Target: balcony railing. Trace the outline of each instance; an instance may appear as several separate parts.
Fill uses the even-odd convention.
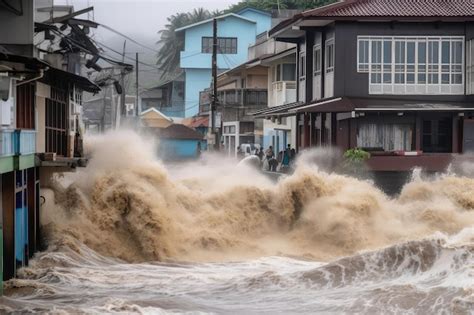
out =
[[[296,102],[296,82],[292,81],[279,81],[272,83],[272,106],[276,106],[288,104]]]
[[[251,106],[266,106],[268,102],[268,97],[266,89],[229,89],[219,91],[217,96],[220,105],[227,106],[240,106],[244,107]]]
[[[21,155],[34,154],[36,151],[36,131],[34,130],[15,130],[17,142],[18,141],[16,145],[17,151],[16,149],[16,154]]]
[[[266,89],[227,89],[225,90],[220,90],[217,95],[218,101],[218,105],[225,106],[250,107],[259,106],[263,107],[268,105],[268,94]],[[210,112],[211,93],[213,93],[209,90],[205,90],[200,92],[200,113],[204,114]]]
[[[12,130],[0,130],[0,157],[4,157],[11,156],[15,155],[15,132]]]

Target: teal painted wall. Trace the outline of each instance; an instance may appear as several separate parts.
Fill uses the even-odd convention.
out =
[[[211,69],[198,69],[188,68],[185,74],[186,78],[185,93],[185,117],[191,117],[197,114],[199,110],[199,96],[200,92],[204,90],[210,86],[211,80]]]
[[[168,139],[160,140],[159,149],[159,155],[161,159],[168,160],[175,160],[192,159],[198,157],[197,152],[197,145],[202,141],[196,140],[184,140]],[[201,143],[201,150],[203,150],[204,145]]]
[[[271,14],[266,14],[262,12],[256,10],[250,9],[245,9],[238,13],[238,15],[239,15],[255,21],[257,22],[256,29],[257,36],[258,35],[262,33],[271,29]]]

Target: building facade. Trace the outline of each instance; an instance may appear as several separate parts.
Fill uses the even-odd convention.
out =
[[[21,0],[21,4],[0,7],[0,29],[9,31],[0,32],[0,218],[1,279],[0,284],[16,275],[18,269],[27,265],[29,260],[40,245],[40,188],[50,185],[51,175],[56,172],[70,171],[85,164],[82,147],[82,97],[83,91],[95,93],[99,91],[99,87],[84,77],[67,71],[72,63],[67,54],[55,56],[54,60],[59,61],[59,68],[56,63],[50,64],[39,58],[40,52],[35,44],[34,33],[42,33],[43,38],[47,37],[43,32],[54,29],[52,20],[50,25],[35,22],[35,12],[34,1]],[[84,29],[76,25],[80,32]]]
[[[180,65],[185,73],[185,104],[184,117],[189,117],[198,113],[199,109],[199,93],[210,86],[211,82],[211,67],[213,24],[212,19],[201,22],[175,30],[184,36],[185,47],[180,56]],[[254,44],[258,35],[270,29],[272,20],[271,15],[272,14],[252,9],[245,9],[235,14],[231,13],[217,17],[218,54],[217,59],[217,65],[220,72],[230,69],[247,61],[248,59],[248,49],[250,45]]]
[[[297,43],[297,103],[268,110],[260,115],[267,118],[295,117],[297,126],[297,147],[300,151],[308,147],[329,146],[345,151],[352,148],[361,148],[370,152],[369,166],[376,171],[407,171],[419,166],[431,171],[443,170],[458,154],[473,151],[474,109],[474,8],[470,1],[446,1],[442,3],[432,0],[414,1],[352,1],[348,0],[298,14],[274,27],[269,34],[278,41]]]
[[[143,91],[140,95],[142,107],[142,111],[145,111],[151,108],[154,108],[169,117],[179,117],[183,118],[185,116],[184,81],[184,74],[182,74],[174,79],[165,82],[155,87]]]

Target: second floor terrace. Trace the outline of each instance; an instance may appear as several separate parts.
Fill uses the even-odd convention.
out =
[[[219,90],[217,94],[217,101],[218,107],[249,108],[257,108],[266,107],[268,103],[268,93],[267,89],[236,88],[232,89]],[[210,89],[200,92],[200,112],[205,113],[209,112],[211,100],[212,98]]]

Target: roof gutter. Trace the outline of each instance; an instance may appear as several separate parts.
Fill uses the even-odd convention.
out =
[[[18,83],[17,82],[17,86],[20,86],[31,82],[36,81],[43,78],[44,76],[44,72],[50,68],[46,67],[46,69],[39,69],[39,75],[30,79],[26,80],[27,81],[22,81]]]

